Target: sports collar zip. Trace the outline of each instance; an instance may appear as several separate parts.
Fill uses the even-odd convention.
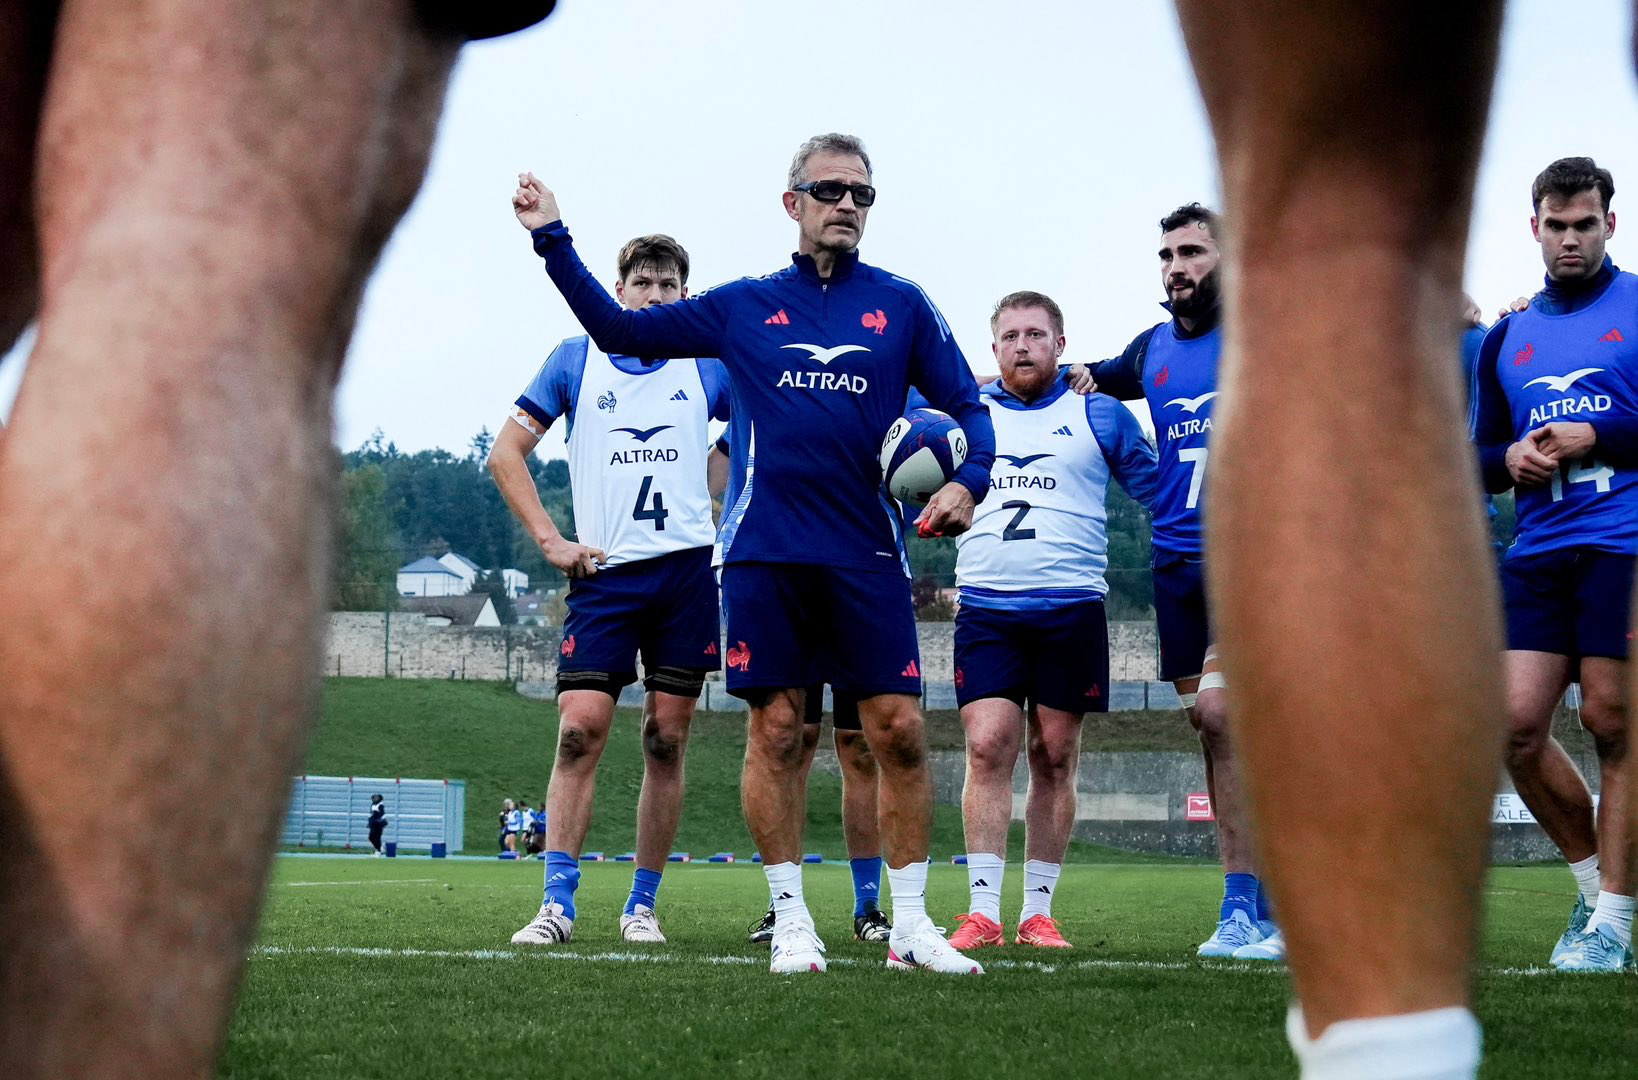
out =
[[[801,277],[809,278],[822,285],[841,281],[851,276],[859,261],[859,253],[857,248],[837,255],[828,278],[820,278],[815,262],[811,255],[797,252],[792,254],[792,262]]]

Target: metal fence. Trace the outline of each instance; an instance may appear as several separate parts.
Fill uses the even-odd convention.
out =
[[[382,839],[406,849],[430,850],[435,843],[444,845],[447,852],[461,851],[464,825],[465,782],[460,780],[353,777],[296,776],[281,838],[282,845],[297,847],[369,848],[368,827],[372,795],[383,795],[388,823]]]

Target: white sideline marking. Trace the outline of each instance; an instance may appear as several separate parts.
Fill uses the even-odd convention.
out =
[[[702,958],[673,953],[622,951],[578,952],[536,948],[456,950],[404,948],[317,946],[298,947],[256,946],[249,951],[251,959],[287,956],[333,956],[399,959],[467,959],[511,961],[562,960],[624,964],[674,964],[700,961],[712,965],[756,966],[768,963],[766,957],[738,955],[711,956]],[[1029,960],[987,959],[979,958],[987,970],[1019,970],[1050,974],[1065,970],[1201,971],[1267,975],[1286,973],[1283,965],[1263,963],[1258,964],[1092,959],[1047,963]],[[1549,967],[1481,967],[1480,974],[1510,977],[1528,977],[1561,974]],[[827,965],[843,967],[874,966],[850,957],[829,958]]]
[[[333,881],[314,881],[276,882],[275,884],[288,887],[321,886],[356,886],[402,884],[418,884],[435,883],[440,879],[381,879],[383,880]]]

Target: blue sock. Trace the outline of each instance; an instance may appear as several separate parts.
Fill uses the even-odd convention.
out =
[[[851,858],[850,863],[855,895],[855,918],[864,915],[869,909],[879,907],[880,884],[884,860],[879,856],[868,858]]]
[[[560,903],[567,918],[573,919],[576,913],[574,898],[581,877],[577,857],[561,851],[549,851],[546,856],[544,901]]]
[[[1271,897],[1267,888],[1259,879],[1257,885],[1256,917],[1260,921],[1275,922]]]
[[[623,913],[630,916],[635,913],[636,906],[641,904],[655,911],[657,891],[661,882],[662,870],[650,870],[639,867],[635,871],[633,885]]]
[[[1240,873],[1226,873],[1225,878],[1224,893],[1220,911],[1220,919],[1229,919],[1235,910],[1242,911],[1248,920],[1257,921],[1257,908],[1258,882],[1255,875]]]

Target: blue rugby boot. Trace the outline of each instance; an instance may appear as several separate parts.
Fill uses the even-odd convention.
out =
[[[1244,946],[1256,944],[1263,940],[1264,934],[1260,926],[1239,909],[1235,909],[1228,917],[1221,920],[1212,936],[1198,947],[1197,956],[1204,958],[1233,958],[1236,950]]]
[[[1571,913],[1568,926],[1552,950],[1549,962],[1551,966],[1558,967],[1563,956],[1585,931],[1592,911],[1578,891],[1576,902]]]
[[[1561,971],[1588,972],[1621,972],[1638,970],[1632,949],[1617,938],[1614,929],[1607,925],[1601,925],[1594,931],[1581,933],[1563,954],[1556,966]]]

